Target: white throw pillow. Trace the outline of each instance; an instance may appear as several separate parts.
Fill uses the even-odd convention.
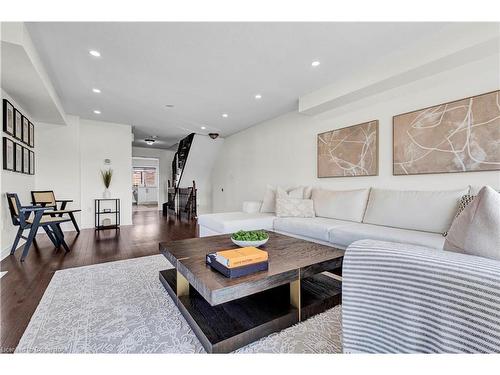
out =
[[[312,193],[312,187],[310,186],[306,186],[304,187],[304,191],[303,198],[306,199],[311,199]]]
[[[267,185],[265,193],[263,198],[263,202],[261,207],[260,212],[265,213],[273,213],[275,212],[276,200],[276,190],[273,186]]]
[[[262,206],[262,202],[260,201],[244,201],[242,207],[242,211],[245,213],[259,213]]]
[[[362,221],[368,199],[369,189],[364,189],[345,191],[337,191],[318,189],[313,189],[312,194],[316,216],[358,222]]]
[[[276,191],[276,197],[277,199],[284,198],[288,198],[303,199],[303,192],[304,188],[300,187],[289,190],[288,191],[280,187],[278,187]]]
[[[457,211],[458,205],[461,197],[469,192],[469,188],[460,190],[446,191],[405,191],[378,189],[372,188],[363,222],[372,224],[381,225],[399,228],[439,233],[445,233],[449,228]]]
[[[276,211],[276,215],[279,217],[296,217],[309,218],[315,216],[314,207],[313,201],[309,199],[295,198],[277,198]]]
[[[487,185],[481,189],[476,197],[464,209],[454,220],[448,232],[444,246],[444,250],[453,251],[500,260],[500,194]]]
[[[264,196],[263,201],[260,212],[265,213],[272,213],[276,212],[276,200],[277,190],[281,190],[285,195],[282,197],[299,198],[303,198],[303,192],[304,188],[300,187],[286,190],[280,187],[276,188],[272,186],[268,185]]]

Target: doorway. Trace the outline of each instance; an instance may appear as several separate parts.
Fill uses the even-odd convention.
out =
[[[158,210],[160,209],[159,204],[159,159],[154,158],[132,157],[132,193],[133,211],[141,211]]]

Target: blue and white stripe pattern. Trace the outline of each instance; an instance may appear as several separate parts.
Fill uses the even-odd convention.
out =
[[[500,261],[411,245],[370,240],[361,240],[350,245],[345,254],[343,268],[342,306],[343,347],[344,353],[500,353]]]

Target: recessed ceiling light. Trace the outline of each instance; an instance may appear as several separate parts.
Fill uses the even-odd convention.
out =
[[[93,88],[92,91],[95,93],[101,93],[101,90],[97,88]]]
[[[320,65],[320,61],[313,61],[311,64],[312,67],[316,67]]]
[[[228,116],[228,114],[227,113],[223,113],[222,116],[223,118],[227,118]]]
[[[89,54],[95,57],[100,57],[101,55],[99,51],[95,50],[89,50]]]
[[[99,110],[94,110],[93,113],[96,114],[101,114],[101,111]]]
[[[204,130],[207,128],[205,126],[201,126],[201,129]]]
[[[256,99],[258,100],[262,98],[262,95],[260,94],[256,94],[255,96],[255,100]]]

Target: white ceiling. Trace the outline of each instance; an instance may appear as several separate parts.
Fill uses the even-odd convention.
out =
[[[253,125],[297,108],[298,97],[369,68],[373,62],[379,62],[396,50],[409,47],[414,42],[431,37],[448,25],[444,23],[122,23],[27,23],[29,32],[67,113],[83,117],[134,125],[135,145],[145,145],[142,141],[146,136],[157,135],[160,141],[154,145],[166,148],[190,132],[207,133],[212,131],[227,136]],[[90,48],[100,51],[102,57],[96,58],[89,55]],[[310,67],[313,60],[322,61],[318,68]],[[101,88],[102,94],[93,94],[92,87]],[[263,98],[258,101],[253,98],[258,92]],[[100,115],[93,114],[94,108],[103,111]],[[222,113],[229,113],[229,118],[222,118]],[[173,104],[175,108],[166,108],[165,104]]]

